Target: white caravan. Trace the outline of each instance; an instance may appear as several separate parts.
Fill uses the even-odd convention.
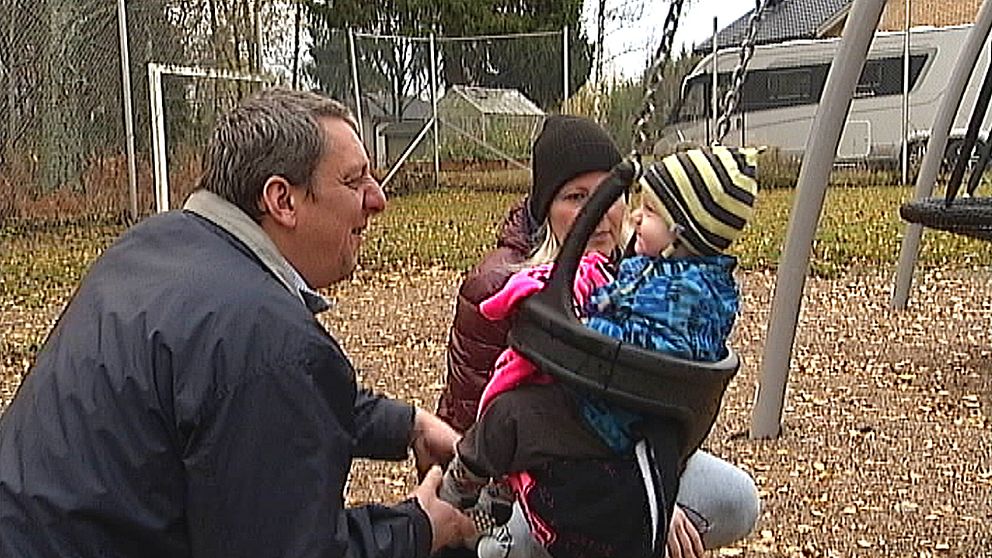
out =
[[[785,155],[802,155],[831,63],[840,43],[840,38],[811,40],[800,40],[756,47],[742,87],[739,112],[734,115],[731,128],[723,142],[728,145],[765,145],[779,148]],[[880,32],[875,35],[857,87],[837,152],[837,162],[897,164],[901,153],[904,59],[904,32]],[[909,111],[910,156],[918,155],[928,136],[943,93],[971,25],[941,28],[913,28],[910,35]],[[708,54],[684,80],[680,102],[670,116],[655,151],[669,152],[681,142],[708,143],[712,140],[712,54]],[[955,120],[947,152],[958,149],[955,140],[963,137],[989,61],[989,47],[986,43]],[[718,91],[725,92],[739,57],[739,48],[717,52]],[[988,111],[980,138],[986,139],[992,118]]]

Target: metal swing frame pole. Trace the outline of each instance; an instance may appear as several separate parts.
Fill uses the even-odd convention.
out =
[[[935,117],[925,153],[916,181],[913,199],[919,201],[931,195],[947,144],[948,137],[954,118],[961,103],[971,74],[976,66],[992,25],[992,0],[985,0],[982,4],[974,25],[969,32],[942,98],[941,104]],[[920,224],[912,223],[906,225],[900,249],[898,264],[890,307],[903,310],[907,308],[913,275],[918,258],[923,228]]]
[[[781,431],[781,418],[790,363],[806,276],[808,272],[812,243],[823,205],[829,176],[857,82],[881,15],[886,0],[855,0],[845,26],[839,48],[827,77],[823,94],[810,129],[815,131],[808,139],[797,185],[797,191],[787,230],[784,254],[779,266],[759,384],[754,405],[750,434],[751,439],[778,437]]]

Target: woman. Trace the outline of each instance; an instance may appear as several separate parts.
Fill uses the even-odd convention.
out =
[[[622,159],[618,148],[601,127],[587,119],[570,116],[550,116],[534,144],[532,160],[533,182],[529,196],[513,207],[506,218],[497,246],[466,278],[459,289],[454,320],[449,336],[446,385],[439,402],[437,415],[462,432],[475,421],[479,400],[499,355],[507,346],[508,321],[492,323],[480,314],[478,303],[497,292],[517,268],[554,260],[583,205],[612,167]],[[747,473],[716,457],[699,450],[690,458],[683,473],[668,537],[669,555],[673,557],[701,556],[706,548],[718,548],[745,537],[755,525],[760,507],[754,482]],[[606,214],[589,240],[587,250],[613,255],[623,246],[625,206],[619,199]]]

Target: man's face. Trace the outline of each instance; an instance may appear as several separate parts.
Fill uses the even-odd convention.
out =
[[[353,128],[346,121],[336,118],[322,118],[320,124],[325,136],[325,151],[318,162],[311,180],[312,195],[306,195],[303,186],[293,186],[299,190],[295,197],[297,201],[296,256],[292,263],[312,288],[323,288],[348,277],[355,269],[362,238],[371,217],[385,209],[385,196],[379,184],[370,174],[369,162],[364,146]]]

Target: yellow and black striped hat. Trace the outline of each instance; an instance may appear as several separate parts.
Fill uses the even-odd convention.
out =
[[[753,215],[757,189],[756,172],[759,149],[713,146],[694,149],[669,155],[649,166],[640,181],[643,193],[654,198],[654,204],[670,225],[680,225],[683,229],[679,238],[693,254],[714,255],[724,252],[739,235]]]

